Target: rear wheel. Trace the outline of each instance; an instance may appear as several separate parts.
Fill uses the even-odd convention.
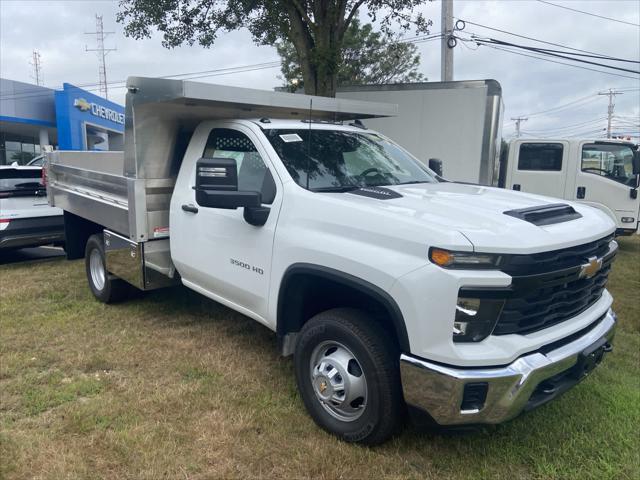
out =
[[[104,303],[112,303],[123,300],[127,296],[128,287],[127,283],[111,274],[107,273],[105,258],[103,238],[103,234],[95,234],[90,237],[87,242],[85,252],[85,266],[88,282],[93,295],[99,300]]]
[[[397,349],[380,326],[362,312],[351,309],[334,309],[316,315],[304,325],[299,335],[294,358],[297,384],[306,407],[315,422],[322,428],[346,441],[372,445],[384,442],[397,430],[401,423],[403,406],[399,373]]]

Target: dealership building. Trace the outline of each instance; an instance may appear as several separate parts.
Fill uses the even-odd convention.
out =
[[[52,145],[55,149],[68,150],[123,150],[124,132],[124,107],[73,85],[64,82],[62,90],[56,90],[21,82],[0,78],[0,166],[13,163],[24,164],[39,155],[45,145]]]

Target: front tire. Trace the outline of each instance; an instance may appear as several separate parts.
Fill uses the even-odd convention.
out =
[[[85,250],[85,266],[88,283],[93,294],[97,299],[106,304],[121,301],[127,296],[128,288],[127,283],[111,274],[107,272],[105,258],[103,234],[95,234],[88,239]]]
[[[397,348],[380,326],[363,312],[352,309],[333,309],[316,315],[304,325],[298,337],[294,359],[297,385],[309,414],[320,427],[346,441],[372,445],[382,443],[396,432],[401,423],[403,408],[398,362],[399,354]]]

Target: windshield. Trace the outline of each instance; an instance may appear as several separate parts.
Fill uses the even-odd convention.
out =
[[[35,158],[26,164],[28,165],[26,166],[43,166],[45,157],[44,156],[40,156]]]
[[[264,132],[292,177],[302,187],[314,191],[346,191],[363,187],[417,183],[437,183],[436,177],[417,161],[396,145],[376,133],[313,129],[274,129]]]
[[[609,179],[630,186],[635,186],[636,180],[633,170],[633,159],[634,153],[630,145],[618,144],[595,143],[593,144],[584,144],[582,151],[582,171],[593,174],[603,176]]]

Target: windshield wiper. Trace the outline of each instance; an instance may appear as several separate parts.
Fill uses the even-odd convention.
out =
[[[405,185],[414,184],[431,183],[425,180],[411,180],[413,181],[402,182],[394,185]]]
[[[429,181],[425,180],[414,180],[410,181],[397,183],[391,183],[372,185],[368,185],[372,187],[379,186],[393,186],[404,185],[415,184],[430,183]]]
[[[342,186],[338,186],[320,187],[311,189],[312,192],[329,193],[333,193],[335,192],[340,193],[347,192],[359,189],[361,187],[353,185],[344,185]]]

